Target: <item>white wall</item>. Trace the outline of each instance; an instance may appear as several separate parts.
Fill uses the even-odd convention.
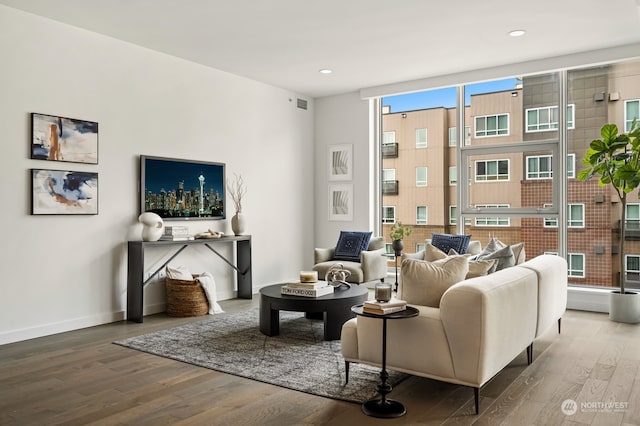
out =
[[[372,160],[369,129],[369,102],[361,99],[359,92],[339,95],[315,99],[315,184],[316,200],[315,241],[317,247],[331,247],[335,245],[341,231],[374,231],[370,218],[374,205],[370,189]],[[328,184],[353,184],[354,190],[353,221],[329,221],[328,216]],[[330,181],[328,170],[329,166],[328,159],[329,146],[338,144],[353,144],[353,181]]]
[[[238,173],[243,176],[249,189],[243,204],[253,245],[253,289],[295,277],[300,270],[310,267],[313,245],[314,202],[313,185],[313,129],[314,101],[309,99],[309,111],[296,108],[295,93],[215,70],[60,23],[0,6],[0,111],[2,135],[2,153],[0,157],[3,231],[0,269],[0,344],[123,319],[126,308],[126,241],[139,238],[137,180],[139,154],[226,162],[228,176]],[[30,216],[30,168],[46,168],[99,172],[99,215],[90,216]],[[31,111],[99,122],[99,165],[33,160],[29,159]],[[221,300],[234,296],[234,272],[205,248],[190,248],[173,262],[186,264],[197,272],[213,271]],[[146,312],[162,310],[165,294],[162,282],[152,281],[145,291]],[[209,228],[231,232],[228,221],[190,222],[191,231],[198,232]],[[164,251],[148,253],[150,267],[161,261]]]

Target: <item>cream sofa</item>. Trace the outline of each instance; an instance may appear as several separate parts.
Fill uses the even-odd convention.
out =
[[[566,310],[567,296],[567,262],[560,256],[542,255],[523,263],[488,275],[464,280],[447,289],[442,296],[439,308],[414,305],[420,311],[419,316],[409,319],[387,320],[387,352],[386,365],[388,369],[474,388],[476,413],[479,413],[479,389],[523,351],[527,350],[528,362],[532,362],[533,341],[557,321],[559,333],[561,317]],[[382,323],[380,319],[359,316],[350,320],[343,325],[341,339],[343,356],[345,360],[348,380],[349,363],[354,362],[381,366]],[[403,284],[399,283],[398,298],[403,299]]]

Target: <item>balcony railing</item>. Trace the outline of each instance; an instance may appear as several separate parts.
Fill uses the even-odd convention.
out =
[[[626,240],[633,240],[637,241],[640,240],[640,220],[627,220],[625,223],[625,228]],[[618,221],[618,229],[620,229],[620,221]]]
[[[398,181],[396,180],[391,180],[387,181],[383,181],[382,186],[382,191],[383,195],[398,195]]]
[[[382,145],[382,154],[383,158],[397,158],[398,156],[398,143],[385,143],[383,144]]]

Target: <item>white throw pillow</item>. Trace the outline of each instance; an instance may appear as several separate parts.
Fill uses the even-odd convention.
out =
[[[468,256],[450,256],[446,258],[432,262],[412,259],[406,259],[402,262],[401,275],[401,285],[399,297],[411,304],[434,307],[439,307],[440,300],[445,291],[453,285],[463,280],[469,271]]]
[[[166,274],[168,278],[178,280],[190,281],[194,280],[192,275],[186,266],[180,265],[176,267],[166,266]]]

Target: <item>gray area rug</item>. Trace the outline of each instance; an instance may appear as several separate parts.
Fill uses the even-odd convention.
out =
[[[323,321],[306,319],[302,313],[280,311],[280,335],[271,337],[263,335],[259,330],[259,309],[253,309],[245,312],[217,315],[202,321],[174,328],[114,342],[119,345],[203,367],[283,387],[325,397],[359,403],[376,397],[376,387],[379,382],[380,369],[362,364],[350,364],[349,383],[345,385],[345,368],[339,341],[323,341]],[[409,376],[390,371],[388,381],[393,387]]]

